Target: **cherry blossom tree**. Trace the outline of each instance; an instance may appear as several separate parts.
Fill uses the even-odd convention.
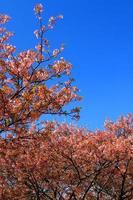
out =
[[[55,122],[46,122],[44,130],[38,134],[31,133],[27,138],[16,137],[18,138],[1,139],[0,144],[0,150],[1,154],[0,161],[1,165],[0,172],[0,191],[1,199],[26,199],[67,200],[123,200],[131,200],[133,197],[133,147],[132,149],[133,141],[133,116],[131,116],[121,118],[116,123],[106,122],[106,129],[93,132],[88,131],[82,128],[78,128],[72,125],[63,124],[59,124]],[[121,136],[116,134],[121,130],[123,130]]]
[[[6,29],[5,24],[11,19],[6,15],[0,15],[0,25],[1,23],[0,32],[1,37],[0,40],[0,133],[4,133],[11,134],[15,135],[22,134],[23,130],[30,126],[37,120],[41,123],[40,118],[43,115],[56,115],[54,114],[63,115],[68,115],[74,118],[78,119],[79,115],[80,107],[73,108],[70,110],[66,109],[66,105],[71,102],[77,100],[75,101],[82,99],[78,94],[78,88],[72,85],[73,80],[70,75],[71,71],[72,65],[63,58],[58,55],[63,51],[64,47],[62,46],[58,49],[51,50],[50,43],[46,37],[46,32],[52,29],[57,21],[63,18],[62,14],[56,17],[50,17],[47,25],[43,25],[43,16],[42,18],[43,7],[41,4],[37,4],[34,9],[39,23],[39,28],[34,33],[38,40],[38,44],[36,45],[35,49],[29,49],[24,51],[17,54],[16,49],[13,45],[9,44],[10,37],[14,34]],[[67,78],[62,79],[65,75]]]

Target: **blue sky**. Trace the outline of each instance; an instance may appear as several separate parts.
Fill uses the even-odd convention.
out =
[[[12,20],[8,27],[16,33],[13,43],[18,47],[18,50],[22,50],[33,47],[35,43],[33,33],[37,26],[33,8],[36,3],[42,3],[45,8],[45,12],[44,19],[48,20],[48,17],[52,15],[63,14],[64,18],[63,22],[59,22],[54,31],[48,35],[49,38],[53,45],[58,47],[63,41],[66,45],[66,47],[63,56],[73,64],[73,69],[72,73],[74,78],[76,79],[75,84],[80,88],[81,94],[84,98],[79,104],[82,108],[81,114],[81,118],[78,124],[86,126],[90,129],[102,128],[105,119],[109,119],[116,120],[121,115],[125,115],[130,112],[133,113],[133,58],[133,0],[85,0],[49,0],[45,1],[27,0],[20,1],[16,0],[0,0],[0,12],[5,13],[11,16]]]

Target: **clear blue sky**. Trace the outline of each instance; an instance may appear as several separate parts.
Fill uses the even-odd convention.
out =
[[[21,1],[17,0],[0,0],[0,12],[8,14],[12,17],[12,21],[9,26],[11,30],[15,31],[16,35],[13,42],[18,46],[18,50],[30,48],[34,46],[34,38],[32,33],[36,28],[36,21],[33,10],[34,5],[39,2],[45,5],[45,14],[46,20],[48,16],[60,14],[60,13],[64,15],[64,20],[57,25],[54,32],[48,36],[53,44],[58,46],[62,41],[67,45],[63,56],[73,64],[73,75],[76,80],[75,84],[81,89],[81,95],[85,98],[78,104],[82,106],[81,117],[79,124],[84,125],[91,129],[102,128],[104,120],[107,118],[115,120],[121,115],[125,115],[130,112],[133,113],[133,39],[133,0],[53,0],[41,1],[31,0],[25,0]]]

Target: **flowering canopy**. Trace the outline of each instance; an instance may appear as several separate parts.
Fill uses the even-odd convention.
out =
[[[55,17],[50,17],[47,27],[43,25],[42,15],[43,5],[37,4],[34,9],[39,22],[39,29],[34,32],[39,41],[35,50],[30,49],[15,55],[16,48],[8,43],[10,38],[13,34],[3,27],[10,18],[6,15],[0,15],[0,36],[1,34],[0,43],[0,134],[0,199],[3,200],[101,200],[133,200],[133,194],[133,115],[120,118],[115,124],[107,120],[105,124],[105,130],[93,132],[70,125],[53,122],[41,121],[40,116],[48,114],[69,115],[77,119],[79,116],[80,107],[74,108],[69,111],[65,109],[67,104],[74,100],[79,100],[82,98],[77,94],[78,89],[72,85],[72,80],[69,75],[73,66],[62,58],[56,60],[58,55],[60,54],[64,47],[51,51],[49,42],[45,37],[45,32],[52,28],[58,19],[62,19],[62,15]],[[68,77],[67,81],[58,82],[58,79],[64,75]],[[39,118],[41,125],[36,123]],[[58,83],[51,82],[56,79]],[[6,135],[1,135],[6,132]]]
[[[69,111],[65,110],[65,106],[72,101],[81,99],[77,93],[79,89],[71,84],[73,80],[70,76],[72,65],[61,57],[62,58],[57,59],[57,57],[61,52],[65,48],[62,46],[58,49],[51,50],[49,42],[46,38],[45,33],[53,27],[57,20],[62,19],[62,15],[55,17],[50,17],[47,25],[43,26],[43,19],[41,14],[43,10],[43,6],[41,4],[37,4],[34,9],[39,23],[39,29],[34,32],[39,42],[36,46],[36,49],[29,49],[25,51],[21,52],[16,55],[16,49],[13,45],[9,44],[9,39],[13,34],[7,30],[4,26],[10,19],[7,15],[0,15],[0,25],[1,23],[0,32],[0,99],[0,133],[10,132],[13,134],[17,135],[21,133],[22,129],[26,129],[30,124],[38,119],[43,115],[50,114],[69,115],[77,119],[79,118],[79,113],[80,107],[74,108]],[[59,78],[67,75],[68,79],[67,80]],[[54,84],[52,86],[52,80]]]
[[[0,161],[1,165],[0,174],[0,199],[23,199],[27,200],[30,199],[61,200],[59,199],[66,200],[113,200],[131,200],[133,197],[133,150],[132,146],[133,144],[133,116],[129,116],[126,118],[122,118],[116,123],[107,122],[106,125],[107,129],[104,131],[97,130],[95,133],[69,125],[63,124],[60,125],[52,122],[46,122],[45,128],[41,133],[37,134],[31,133],[28,137],[8,138],[7,140],[3,139],[0,140],[0,155],[1,153]],[[121,130],[123,130],[119,136],[116,134]]]

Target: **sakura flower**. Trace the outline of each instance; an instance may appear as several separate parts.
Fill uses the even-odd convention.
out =
[[[7,15],[0,15],[0,24],[4,24],[8,22],[10,19],[11,18]]]
[[[56,48],[53,52],[53,56],[55,57],[59,54],[59,50],[57,49]]]
[[[63,19],[63,15],[58,15],[57,18],[59,19]]]
[[[43,10],[43,5],[41,4],[37,4],[34,9],[34,10],[37,14],[42,12]]]
[[[52,16],[51,18],[50,16],[49,23],[54,24],[56,20],[55,17]]]

